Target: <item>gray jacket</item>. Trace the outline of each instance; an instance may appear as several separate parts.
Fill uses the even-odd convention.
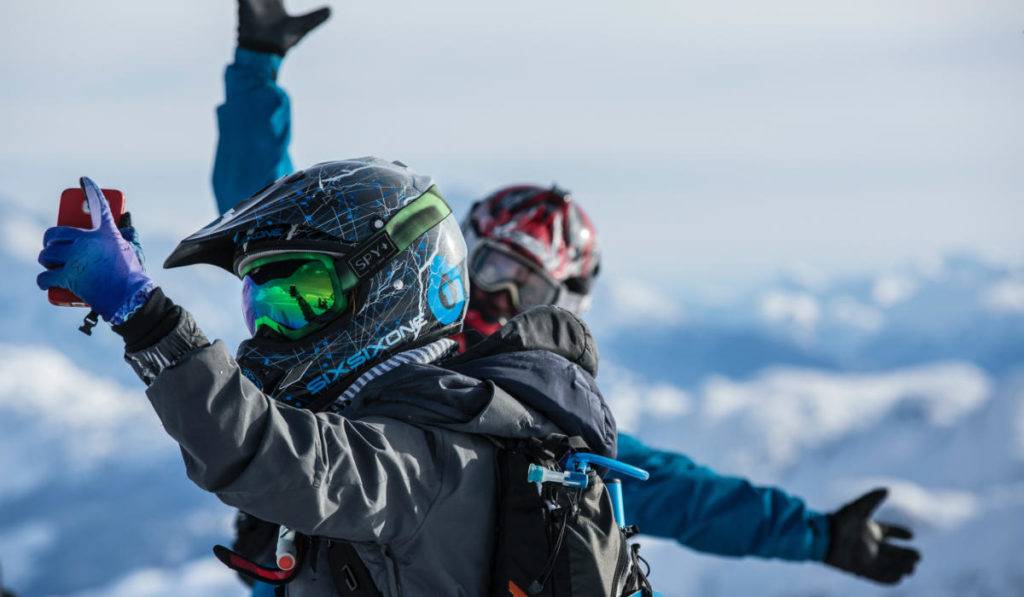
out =
[[[549,310],[539,318],[543,329],[551,328],[562,348],[526,341],[515,327],[476,351],[439,364],[405,364],[368,383],[342,413],[313,413],[272,401],[244,377],[221,341],[208,344],[186,311],[175,329],[156,345],[125,357],[149,384],[147,394],[165,429],[180,445],[189,478],[227,504],[306,535],[352,542],[383,595],[487,595],[489,587],[496,499],[493,438],[544,436],[553,432],[583,436],[597,452],[614,456],[615,424],[590,374],[597,363],[592,341],[582,323],[563,312]],[[324,550],[310,553],[296,579],[289,584],[289,595],[335,595]],[[540,349],[554,347],[560,354]]]

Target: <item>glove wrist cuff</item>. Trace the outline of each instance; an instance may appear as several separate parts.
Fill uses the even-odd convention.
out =
[[[278,46],[268,42],[253,39],[239,38],[235,54],[235,62],[237,63],[262,65],[266,64],[274,70],[275,74],[286,52]]]
[[[113,325],[120,325],[124,323],[141,308],[145,305],[157,286],[153,280],[147,278],[141,281],[141,285],[136,288],[128,298],[109,318],[108,322]]]
[[[112,330],[121,336],[125,344],[125,352],[136,352],[152,346],[172,331],[177,324],[180,317],[180,308],[164,294],[161,288],[157,287],[153,291],[146,302],[121,324],[112,326]]]

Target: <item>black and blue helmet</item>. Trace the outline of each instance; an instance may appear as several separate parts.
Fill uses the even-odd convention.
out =
[[[246,376],[275,398],[295,406],[317,410],[327,407],[359,374],[393,354],[460,331],[469,295],[465,244],[457,220],[429,177],[415,174],[404,165],[370,157],[318,164],[280,179],[241,203],[181,242],[164,263],[167,268],[200,263],[213,264],[242,277],[253,265],[298,253],[313,253],[334,263],[334,275],[346,294],[344,308],[331,313],[313,332],[296,340],[261,332],[242,343],[236,357]]]

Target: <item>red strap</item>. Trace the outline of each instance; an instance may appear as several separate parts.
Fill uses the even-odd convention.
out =
[[[262,582],[277,585],[284,584],[292,580],[298,572],[300,567],[298,564],[289,571],[266,567],[260,565],[221,545],[215,545],[213,549],[214,555],[223,563],[230,568]],[[301,553],[297,559],[301,562]]]

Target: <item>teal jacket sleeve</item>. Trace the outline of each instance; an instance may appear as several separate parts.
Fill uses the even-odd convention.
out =
[[[638,526],[642,534],[671,539],[698,551],[729,556],[755,556],[799,561],[824,559],[829,540],[827,516],[808,509],[802,500],[775,488],[757,487],[744,479],[719,475],[710,469],[697,465],[685,455],[650,448],[631,436],[620,432],[618,440],[618,459],[648,471],[652,477],[645,482],[623,477],[622,486],[627,522]]]
[[[258,52],[237,48],[234,61],[225,71],[225,102],[216,108],[219,135],[212,178],[219,213],[223,213],[271,182],[294,171],[288,152],[291,132],[290,102],[287,93],[275,83],[282,58],[274,54]]]

